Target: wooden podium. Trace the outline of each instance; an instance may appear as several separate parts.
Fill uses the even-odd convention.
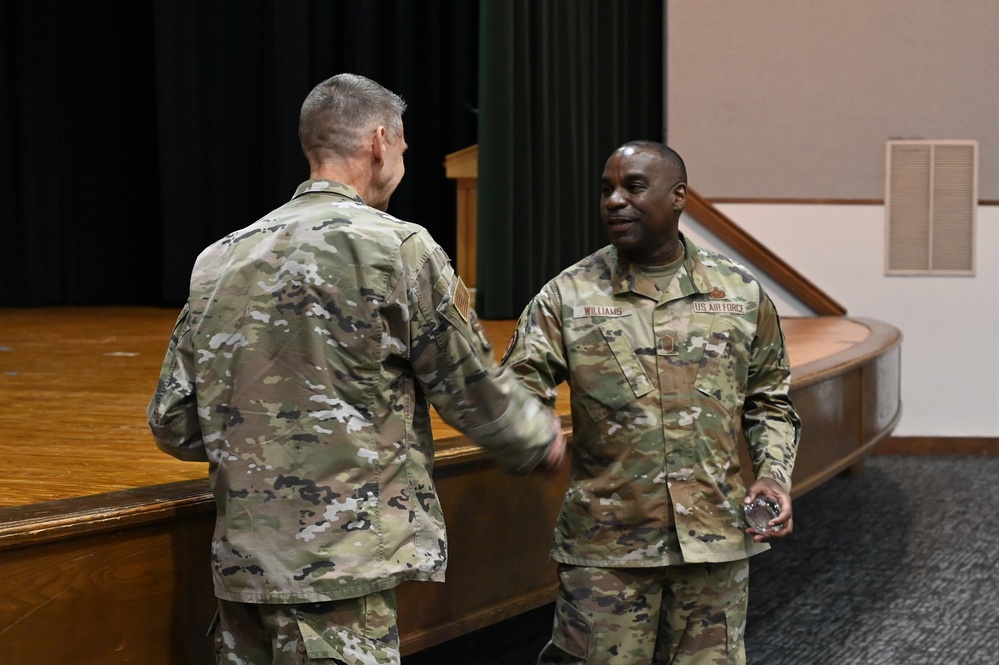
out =
[[[447,178],[457,180],[457,217],[456,272],[470,291],[473,307],[475,302],[477,259],[477,177],[478,149],[476,144],[445,156],[444,164]]]

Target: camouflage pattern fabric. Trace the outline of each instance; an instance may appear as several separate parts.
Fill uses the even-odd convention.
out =
[[[158,447],[180,459],[207,460],[218,512],[212,552],[215,591],[218,598],[259,603],[301,603],[353,597],[393,587],[405,579],[442,581],[446,560],[445,528],[432,477],[434,455],[428,399],[444,419],[490,451],[503,468],[516,474],[530,471],[546,454],[559,428],[551,414],[507,372],[498,369],[466,292],[444,253],[424,229],[366,206],[353,188],[321,179],[301,184],[292,200],[261,220],[213,244],[197,258],[188,302],[179,316],[147,416]]]
[[[583,566],[628,567],[739,560],[768,548],[746,534],[740,506],[746,492],[737,449],[740,427],[745,432],[756,477],[771,477],[788,490],[801,426],[788,395],[790,371],[775,306],[744,267],[684,239],[685,259],[665,292],[610,245],[572,266],[550,281],[526,308],[502,363],[545,400],[552,403],[563,380],[571,385],[572,437],[570,482],[556,526],[551,557],[560,562]]]
[[[221,600],[213,633],[216,661],[220,664],[240,663],[244,665],[302,665],[314,663],[348,665],[400,665],[399,635],[396,626],[396,604],[394,590],[389,590],[356,598],[300,605],[249,604]]]
[[[538,665],[631,665],[637,663],[684,665],[745,665],[744,637],[748,599],[749,561],[745,559],[734,562],[650,568],[609,569],[560,565],[560,587],[556,602],[555,624],[552,639],[539,656]]]

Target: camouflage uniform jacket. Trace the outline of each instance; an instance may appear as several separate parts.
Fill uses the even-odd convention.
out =
[[[445,420],[491,451],[508,472],[528,472],[547,452],[557,427],[537,398],[517,384],[510,372],[499,370],[464,289],[444,253],[424,229],[368,207],[350,186],[316,179],[300,186],[292,200],[261,220],[216,242],[199,256],[192,275],[190,297],[175,326],[147,418],[159,448],[181,459],[207,461],[218,513],[211,555],[216,596],[230,600],[264,603],[302,603],[358,596],[393,587],[405,579],[442,580],[446,561],[445,528],[432,477],[434,455],[428,399]]]
[[[538,394],[553,402],[559,382],[569,382],[573,431],[570,482],[556,526],[552,556],[562,563],[608,567],[636,567],[739,560],[768,548],[745,534],[740,508],[745,492],[737,447],[740,427],[744,430],[757,477],[770,476],[788,490],[801,425],[788,397],[790,373],[776,310],[755,279],[742,266],[684,240],[686,258],[665,293],[609,245],[571,267],[548,283],[525,310],[503,361]]]

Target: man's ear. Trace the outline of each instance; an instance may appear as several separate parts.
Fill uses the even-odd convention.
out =
[[[687,197],[687,187],[686,183],[680,183],[673,188],[673,200],[674,208],[681,211],[685,205]]]
[[[383,126],[379,125],[374,131],[372,135],[372,153],[375,163],[381,165],[385,162],[386,143],[387,129]]]

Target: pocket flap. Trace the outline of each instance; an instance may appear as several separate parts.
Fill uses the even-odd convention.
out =
[[[556,602],[555,619],[555,626],[552,638],[552,644],[566,653],[584,660],[588,658],[592,631],[592,620],[559,596]]]
[[[303,638],[304,649],[310,659],[338,659],[350,665],[366,665],[374,663],[398,663],[400,658],[398,650],[341,626],[322,621],[314,617],[300,614],[297,618],[299,628]]]

